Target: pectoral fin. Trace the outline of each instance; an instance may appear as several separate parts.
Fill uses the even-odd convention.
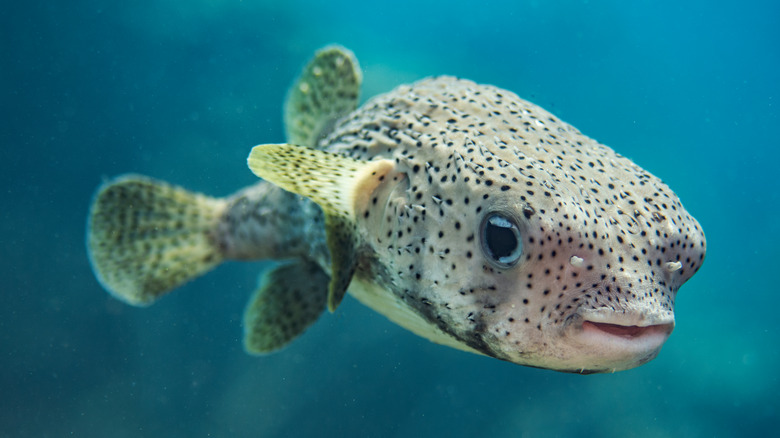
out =
[[[356,211],[361,211],[370,201],[371,196],[384,179],[394,168],[394,162],[390,160],[361,161],[333,153],[287,144],[269,144],[254,147],[248,159],[249,168],[258,176],[286,190],[307,197],[319,205],[325,212],[327,241],[331,256],[331,279],[329,287],[328,306],[331,311],[335,310],[343,297],[354,273],[357,261],[356,250],[360,242],[355,223]]]

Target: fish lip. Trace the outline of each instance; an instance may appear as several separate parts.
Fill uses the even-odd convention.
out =
[[[624,333],[619,329],[623,328],[627,331],[633,327],[635,332],[639,333],[643,331],[642,329],[655,330],[663,328],[662,332],[671,333],[675,325],[674,314],[670,312],[616,311],[610,308],[601,308],[597,309],[578,309],[574,316],[580,317],[575,319],[576,323],[581,326],[587,323],[586,327],[593,327],[601,329],[608,333],[613,332],[616,334]]]
[[[647,362],[656,356],[674,328],[674,314],[649,314],[638,312],[622,312],[609,309],[580,309],[568,319],[564,328],[565,334],[573,348],[596,365],[587,367],[596,371],[605,370],[616,370],[632,368]]]
[[[610,317],[602,313],[577,312],[568,319],[565,330],[579,332],[599,332],[603,335],[628,339],[639,338],[645,336],[659,335],[665,338],[670,335],[674,328],[675,324],[673,317],[649,318],[643,315],[638,316],[625,313],[616,313]]]
[[[585,319],[582,323],[581,327],[584,332],[597,331],[609,336],[614,336],[630,340],[633,339],[662,336],[665,339],[670,335],[674,327],[674,322],[669,323],[646,325],[642,326],[634,325],[625,325],[601,322],[595,322]]]

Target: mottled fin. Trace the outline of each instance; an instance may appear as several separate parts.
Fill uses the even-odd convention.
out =
[[[319,140],[329,132],[336,121],[357,108],[360,84],[362,79],[358,62],[350,50],[339,46],[329,46],[318,51],[289,91],[285,106],[285,121],[287,138],[290,143],[316,147]]]
[[[368,161],[357,160],[342,155],[290,144],[267,144],[255,146],[248,157],[248,165],[254,174],[288,191],[307,197],[321,206],[326,213],[332,214],[354,219],[355,213],[368,203],[371,195],[390,171],[394,169],[394,161],[385,159]]]
[[[263,275],[260,285],[246,309],[244,316],[244,347],[247,352],[254,354],[270,353],[285,346],[304,332],[309,326],[315,322],[325,309],[327,293],[328,275],[318,266],[312,262],[302,261],[280,266]]]
[[[356,262],[355,250],[359,243],[355,227],[355,211],[362,211],[377,187],[394,168],[394,162],[390,160],[361,161],[340,155],[299,146],[283,144],[279,145],[269,144],[254,147],[248,159],[249,168],[258,176],[286,190],[307,197],[321,206],[326,216],[327,243],[331,256],[331,281],[329,287],[328,307],[332,312],[337,307],[344,295],[354,273]]]
[[[334,312],[343,299],[357,267],[357,249],[359,241],[354,222],[348,218],[327,213],[325,217],[326,235],[326,241],[331,257],[331,269],[332,273],[328,289],[327,305],[330,312]]]
[[[215,233],[218,220],[226,205],[224,201],[198,194],[146,177],[135,175],[126,175],[104,184],[98,191],[93,202],[87,228],[87,247],[94,272],[103,286],[116,297],[130,304],[141,306],[149,305],[161,295],[206,272],[221,262],[222,256],[215,241]]]

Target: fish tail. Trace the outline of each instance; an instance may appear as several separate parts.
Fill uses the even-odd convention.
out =
[[[94,273],[102,285],[115,297],[132,305],[146,306],[165,293],[208,271],[220,263],[224,257],[220,249],[217,230],[220,219],[228,204],[225,200],[213,198],[140,175],[124,175],[108,182],[99,188],[93,202],[87,224],[87,248]]]

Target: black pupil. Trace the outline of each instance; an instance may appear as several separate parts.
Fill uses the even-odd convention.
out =
[[[518,242],[514,230],[511,228],[498,226],[489,222],[486,224],[485,235],[485,242],[493,257],[497,260],[510,256],[517,247]]]

